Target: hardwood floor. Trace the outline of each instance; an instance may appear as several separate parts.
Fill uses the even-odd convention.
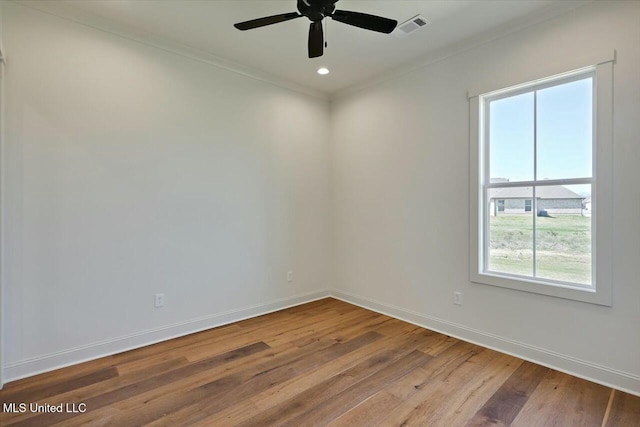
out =
[[[75,404],[75,410],[86,408],[86,412],[36,413],[3,412],[0,416],[0,426],[93,425],[133,426],[140,425],[163,426],[254,426],[277,425],[300,426],[482,426],[486,425],[541,426],[640,426],[640,398],[437,333],[333,299],[329,298],[289,309],[7,384],[0,394],[1,403],[35,403],[55,405]]]

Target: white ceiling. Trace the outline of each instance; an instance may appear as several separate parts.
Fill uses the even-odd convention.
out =
[[[234,23],[265,16],[296,11],[296,0],[74,0],[21,1],[25,4],[77,19],[80,13],[83,21],[94,20],[93,24],[97,26],[106,22],[138,35],[185,46],[297,84],[318,91],[331,94],[360,83],[368,81],[404,65],[427,59],[430,55],[452,46],[461,44],[532,19],[553,15],[581,5],[586,1],[548,0],[462,0],[458,1],[414,0],[339,0],[337,9],[353,10],[388,17],[402,22],[418,14],[425,16],[431,24],[404,38],[364,30],[333,21],[328,22],[326,37],[329,45],[323,57],[312,59],[307,58],[307,40],[309,20],[302,18],[248,31],[240,31],[233,28]],[[327,66],[332,72],[327,76],[320,76],[314,71],[321,66]]]

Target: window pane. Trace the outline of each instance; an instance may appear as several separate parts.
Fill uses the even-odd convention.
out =
[[[584,79],[537,91],[537,180],[547,179],[581,178],[592,177],[592,94],[593,78]]]
[[[488,195],[488,216],[489,220],[488,239],[488,270],[494,272],[529,276],[533,276],[533,212],[526,212],[526,201],[532,199],[533,192],[531,187],[516,187],[512,188],[490,189]]]
[[[534,133],[534,97],[532,92],[490,102],[490,122],[489,126],[490,162],[489,166],[491,182],[510,181],[528,181],[533,180],[534,160],[534,145],[533,141]]]
[[[538,214],[536,225],[536,277],[553,280],[591,285],[591,265],[592,261],[591,228],[591,214],[592,210],[591,197],[591,185],[536,187],[536,195]]]

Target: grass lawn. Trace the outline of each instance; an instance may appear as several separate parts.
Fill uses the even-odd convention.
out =
[[[553,218],[536,217],[536,277],[586,284],[591,284],[591,218],[578,215],[559,215]],[[489,269],[493,271],[531,276],[533,272],[533,217],[529,215],[501,215],[490,218],[490,234]]]

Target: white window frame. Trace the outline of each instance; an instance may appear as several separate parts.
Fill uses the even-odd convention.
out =
[[[613,67],[616,52],[593,65],[574,68],[571,72],[545,74],[547,77],[532,79],[527,83],[491,88],[487,90],[469,93],[470,109],[470,277],[471,282],[602,305],[611,306],[613,269],[612,264],[613,198],[612,174],[613,168]],[[485,216],[489,214],[484,203],[484,193],[490,185],[488,175],[484,170],[485,160],[484,144],[485,128],[482,104],[487,99],[497,99],[503,92],[510,96],[562,82],[567,82],[583,77],[585,73],[592,73],[594,81],[593,102],[593,171],[591,179],[545,181],[545,185],[560,185],[592,183],[592,197],[594,209],[592,216],[592,285],[588,286],[489,272],[485,264],[486,248],[483,235],[487,234]],[[514,183],[513,186],[531,186],[531,181]],[[540,186],[540,180],[534,184]]]

